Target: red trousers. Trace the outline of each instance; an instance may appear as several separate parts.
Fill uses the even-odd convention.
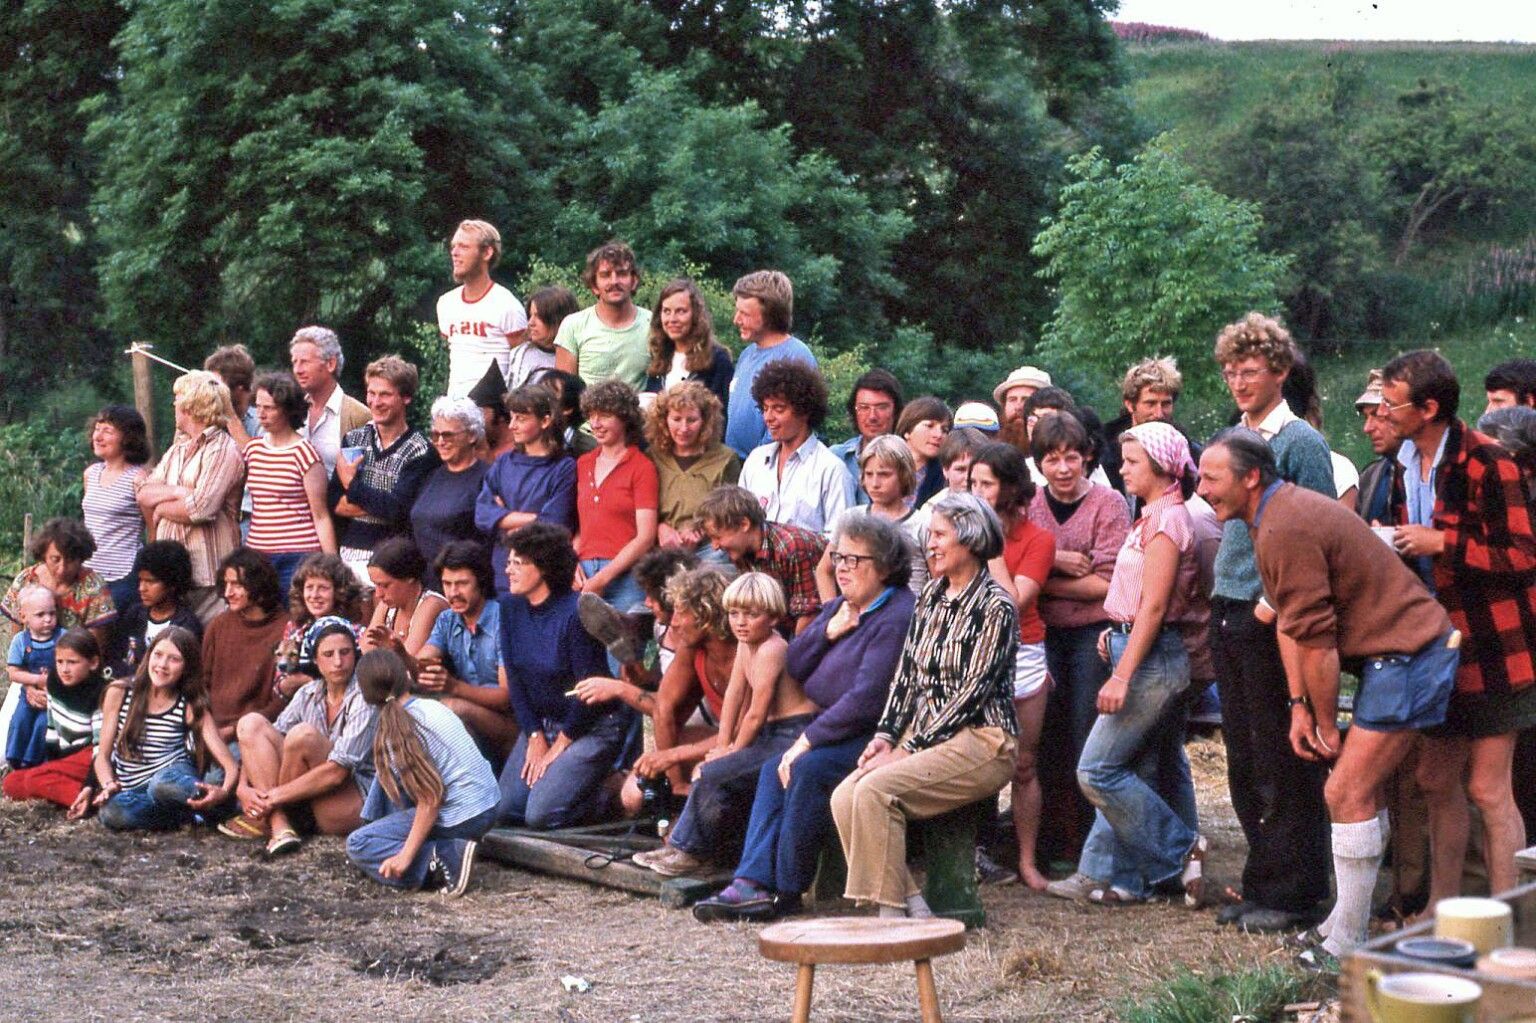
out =
[[[44,799],[68,808],[72,804],[89,776],[95,749],[87,747],[65,757],[28,768],[13,771],[7,774],[0,785],[6,798],[14,800]]]

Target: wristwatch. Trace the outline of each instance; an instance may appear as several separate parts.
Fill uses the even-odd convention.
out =
[[[1308,696],[1292,696],[1287,701],[1288,708],[1293,708],[1297,706],[1303,706],[1310,710],[1311,706]]]

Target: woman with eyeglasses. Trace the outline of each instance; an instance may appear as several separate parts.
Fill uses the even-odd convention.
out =
[[[839,594],[825,603],[818,617],[790,643],[785,666],[794,678],[802,679],[806,695],[822,709],[785,754],[766,763],[758,775],[743,856],[731,885],[693,910],[699,920],[762,919],[798,911],[802,893],[812,884],[820,851],[832,828],[830,793],[854,768],[872,736],[898,663],[916,599],[906,585],[910,564],[904,536],[896,525],[868,514],[848,520],[836,539],[832,556]]]
[[[431,427],[428,436],[441,461],[424,482],[411,509],[410,519],[415,544],[427,566],[425,584],[430,591],[441,589],[436,573],[431,567],[442,548],[451,542],[461,540],[483,541],[483,535],[475,525],[475,503],[490,465],[477,457],[478,446],[485,436],[484,416],[470,398],[451,398],[444,396],[433,402]]]

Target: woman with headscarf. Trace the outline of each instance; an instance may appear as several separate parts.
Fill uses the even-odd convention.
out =
[[[1207,840],[1196,831],[1193,785],[1182,747],[1191,669],[1180,627],[1206,612],[1195,527],[1185,501],[1196,479],[1187,441],[1177,429],[1163,422],[1147,422],[1122,433],[1122,477],[1128,494],[1143,501],[1143,508],[1120,550],[1104,603],[1111,621],[1100,637],[1100,653],[1113,669],[1097,696],[1098,715],[1078,764],[1078,783],[1097,811],[1074,878],[1087,888],[1088,901],[1108,906],[1145,901],[1154,886],[1177,879],[1191,907],[1202,901],[1202,869]]]

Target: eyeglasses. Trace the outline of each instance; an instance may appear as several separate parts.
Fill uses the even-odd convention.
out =
[[[1244,384],[1252,384],[1260,378],[1267,370],[1256,368],[1250,368],[1239,371],[1225,370],[1221,374],[1223,381],[1230,385],[1235,382],[1240,382]]]
[[[836,552],[830,552],[829,556],[835,568],[845,566],[855,570],[863,563],[867,561],[871,562],[875,560],[874,556],[865,555],[847,554]]]
[[[1374,415],[1385,418],[1389,416],[1395,411],[1412,406],[1416,404],[1410,399],[1400,403],[1394,404],[1387,401],[1383,398],[1381,402],[1376,408]]]
[[[863,403],[855,404],[854,410],[857,415],[866,415],[876,413],[888,413],[894,410],[894,403],[888,402],[875,404]]]
[[[467,432],[463,430],[456,430],[452,431],[428,431],[428,437],[431,442],[435,443],[464,435]]]

